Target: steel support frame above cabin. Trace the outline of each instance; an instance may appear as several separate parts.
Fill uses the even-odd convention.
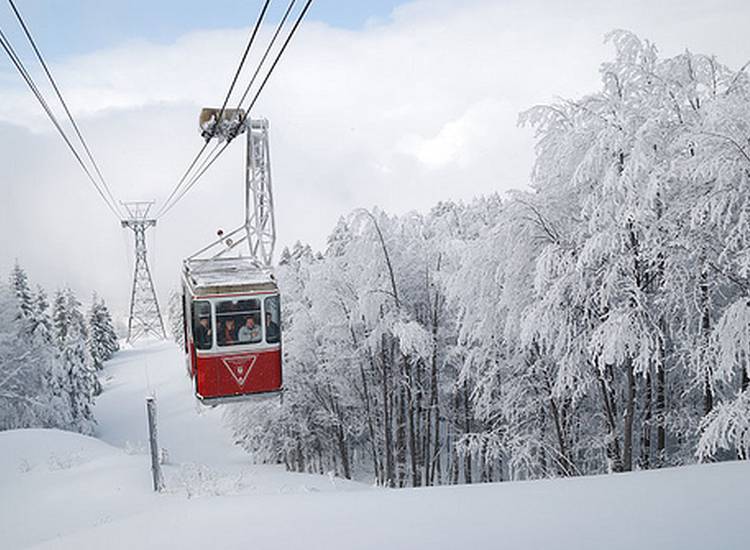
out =
[[[221,236],[192,255],[188,260],[197,260],[203,256],[207,260],[223,258],[233,251],[242,256],[239,248],[243,243],[247,243],[250,257],[258,264],[259,268],[267,268],[271,266],[276,242],[276,233],[273,198],[268,131],[268,121],[264,119],[246,119],[243,131],[247,133],[245,179],[245,220],[244,224]],[[204,112],[214,110],[204,109]]]

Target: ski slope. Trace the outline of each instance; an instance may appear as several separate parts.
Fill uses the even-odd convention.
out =
[[[587,478],[435,488],[384,490],[327,476],[288,473],[279,467],[252,465],[221,424],[221,410],[201,408],[194,402],[179,351],[171,344],[155,343],[121,352],[107,366],[104,392],[97,402],[98,438],[52,430],[20,430],[0,433],[0,549],[31,548],[141,548],[377,549],[496,548],[519,549],[748,549],[744,525],[750,511],[747,496],[750,479],[750,464],[740,462]],[[145,395],[157,394],[160,446],[167,450],[166,494],[152,493],[146,442]]]

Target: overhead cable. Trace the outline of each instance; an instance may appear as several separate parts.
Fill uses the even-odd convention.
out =
[[[106,193],[111,203],[118,212],[117,203],[99,167],[92,154],[90,149],[64,98],[43,57],[22,16],[16,6],[13,0],[8,0],[11,7],[47,77],[59,100],[85,152],[99,179],[102,188]]]
[[[259,87],[255,93],[240,122],[244,124],[261,93],[291,40],[301,23],[313,0],[307,0],[296,20]],[[228,147],[230,141],[226,141],[220,149],[215,153],[213,157],[209,154],[210,161],[202,163],[203,167],[196,172],[181,191],[170,204],[166,205],[160,212],[160,216],[166,214],[193,187]],[[296,0],[291,0],[290,4],[274,35],[251,80],[250,84],[246,89],[241,101],[244,101],[250,87],[255,79],[290,11]]]
[[[13,48],[10,42],[0,28],[0,44],[42,107],[84,172],[108,207],[119,220],[120,216],[116,208],[110,201],[102,190],[86,165],[83,161],[79,153],[73,145],[46,101],[43,95],[38,88]]]
[[[217,119],[217,124],[222,117],[248,55],[251,49],[266,13],[271,0],[265,0],[263,5],[254,25],[240,61],[219,112]],[[156,218],[161,217],[165,212],[171,208],[170,201],[177,195],[180,197],[185,193],[178,194],[181,188],[207,148],[211,135],[209,137],[189,164],[188,168],[174,187],[158,212]]]

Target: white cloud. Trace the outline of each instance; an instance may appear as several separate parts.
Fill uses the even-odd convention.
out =
[[[417,160],[428,168],[436,170],[456,163],[461,169],[470,169],[473,162],[484,158],[502,146],[504,128],[512,127],[518,114],[509,104],[490,99],[482,101],[471,106],[457,118],[446,122],[434,135],[426,137],[413,133],[403,136],[396,145],[396,150],[405,154],[414,156]]]
[[[401,6],[388,21],[373,21],[360,31],[341,30],[310,20],[303,27],[272,77],[254,112],[270,119],[272,158],[280,244],[290,244],[299,238],[321,248],[337,217],[355,207],[378,205],[393,212],[427,208],[440,199],[469,199],[475,195],[527,185],[533,155],[531,132],[515,127],[518,112],[536,103],[587,93],[598,87],[598,65],[612,53],[601,39],[612,28],[629,28],[654,40],[667,55],[686,48],[713,53],[723,62],[738,66],[750,56],[744,37],[750,8],[745,2],[702,3],[694,2],[524,2],[424,0]],[[137,42],[60,61],[52,67],[118,198],[165,197],[201,143],[196,124],[200,107],[220,104],[249,30],[195,31],[168,45]],[[0,66],[0,142],[5,170],[0,182],[0,270],[6,270],[16,256],[29,267],[32,277],[50,287],[67,280],[80,290],[96,288],[121,308],[127,300],[129,236],[110,218],[31,98],[6,66]],[[242,148],[238,140],[186,198],[158,224],[155,235],[155,275],[161,292],[176,283],[180,259],[211,239],[217,227],[236,227],[242,218]]]

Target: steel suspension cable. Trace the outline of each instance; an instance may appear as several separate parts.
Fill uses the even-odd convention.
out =
[[[244,124],[248,117],[251,109],[255,104],[265,86],[296,31],[301,23],[313,0],[307,0],[304,6],[276,56],[269,70],[255,94],[251,102],[241,120],[241,124]],[[231,141],[226,141],[211,160],[198,172],[195,174],[179,195],[168,208],[163,209],[160,215],[166,214],[198,181],[226,149]],[[295,0],[291,0],[293,5]]]
[[[237,105],[237,109],[240,109],[242,104],[246,98],[253,84],[274,44],[295,4],[297,0],[291,0],[267,47],[262,57],[259,62],[257,67],[243,93]]]
[[[210,156],[212,155],[222,143],[217,141],[216,145],[207,158],[202,162],[200,167],[187,184],[176,197],[173,202],[160,213],[160,217],[164,215],[176,205],[197,182],[229,145],[230,141],[224,141],[223,145],[213,157]]]
[[[8,1],[34,52],[59,100],[79,140],[101,183],[101,185],[115,209],[119,212],[116,201],[97,163],[94,158],[88,145],[81,132],[79,127],[69,109],[67,104],[44,59],[24,20],[16,6],[13,0]]]
[[[270,0],[265,0],[264,4],[255,23],[247,44],[226,95],[216,120],[218,124],[222,117],[248,55],[254,42],[270,3]],[[180,188],[187,179],[191,171],[195,166],[205,151],[210,140],[210,135],[209,137],[189,165],[188,168],[173,189],[167,199],[157,213],[156,218],[161,217],[170,207],[170,202],[180,190]]]
[[[262,82],[259,88],[256,92],[250,104],[247,108],[243,117],[242,122],[243,122],[248,118],[250,111],[254,106],[257,100],[260,95],[283,54],[291,40],[301,23],[313,0],[307,0],[302,10],[298,16],[289,34],[282,45],[268,72]]]
[[[10,42],[0,28],[0,44],[40,104],[88,178],[91,182],[102,199],[119,221],[120,216],[114,205],[112,205],[102,190],[68,137],[40,91],[13,48]]]
[[[240,62],[232,81],[216,120],[218,125],[218,123],[223,115],[227,104],[241,72],[243,66],[254,41],[258,31],[261,25],[270,2],[270,0],[266,0],[255,24],[251,35]]]
[[[160,218],[167,209],[167,207],[172,199],[179,190],[183,183],[188,177],[191,171],[195,166],[206,149],[207,149],[209,141],[205,141],[202,146],[189,165],[178,182],[174,187],[166,200],[160,208],[155,217]]]

